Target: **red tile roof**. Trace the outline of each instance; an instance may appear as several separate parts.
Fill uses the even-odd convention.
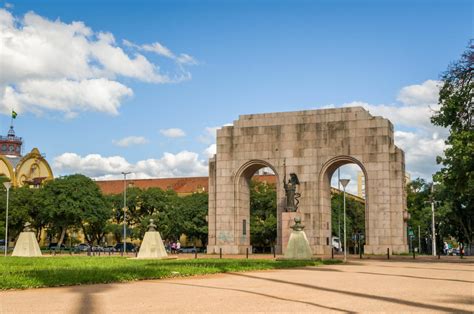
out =
[[[168,178],[146,179],[128,179],[127,182],[128,187],[136,187],[143,189],[154,187],[160,188],[164,190],[171,189],[175,191],[179,195],[185,195],[200,192],[208,192],[208,177],[185,177],[181,178]],[[103,181],[96,181],[99,187],[104,194],[118,194],[122,193],[124,184],[123,180],[107,180]],[[253,178],[259,181],[263,181],[269,183],[275,183],[275,175],[260,175]]]

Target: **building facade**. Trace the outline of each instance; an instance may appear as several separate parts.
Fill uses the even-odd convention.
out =
[[[0,178],[2,176],[11,182],[13,187],[21,187],[25,186],[34,187],[38,187],[48,180],[53,180],[53,173],[51,168],[44,156],[37,148],[33,148],[30,152],[25,155],[22,154],[23,142],[22,138],[16,136],[12,125],[7,135],[8,136],[0,136]]]

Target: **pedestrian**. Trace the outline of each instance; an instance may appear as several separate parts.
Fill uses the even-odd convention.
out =
[[[176,251],[176,243],[173,241],[171,244],[171,254],[174,254]]]
[[[179,239],[176,244],[176,253],[179,254],[181,247],[181,243],[180,245]]]

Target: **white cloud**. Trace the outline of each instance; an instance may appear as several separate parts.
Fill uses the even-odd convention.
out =
[[[216,140],[216,131],[222,127],[206,127],[204,130],[203,134],[199,135],[197,139],[198,139],[198,141],[204,144],[210,144],[215,142]]]
[[[427,80],[421,84],[417,84],[404,87],[401,89],[398,95],[397,100],[406,105],[421,106],[437,104],[439,96],[439,92],[441,85],[440,81],[431,80]]]
[[[197,138],[198,141],[204,144],[210,144],[215,143],[216,139],[217,130],[222,128],[223,127],[228,126],[232,126],[232,124],[230,123],[228,123],[221,126],[213,127],[205,127],[203,134],[199,135]]]
[[[435,173],[440,167],[436,164],[436,156],[442,155],[445,148],[444,140],[435,134],[430,138],[422,134],[411,132],[395,131],[395,144],[405,151],[406,170],[410,173],[412,178],[421,177],[431,181],[431,175]]]
[[[130,48],[133,48],[142,51],[151,52],[156,54],[173,60],[179,64],[184,65],[194,65],[198,64],[195,58],[186,53],[182,53],[177,55],[168,48],[160,43],[159,42],[155,42],[151,44],[138,45],[127,40],[123,40],[123,44]]]
[[[168,153],[164,153],[163,157],[159,159],[148,159],[139,161],[134,164],[128,162],[125,158],[118,156],[104,157],[98,154],[91,154],[83,157],[74,153],[65,153],[54,158],[53,166],[55,173],[62,175],[64,174],[81,173],[96,179],[105,179],[122,178],[121,172],[126,171],[132,172],[129,178],[158,178],[175,177],[198,176],[208,176],[208,168],[205,160],[200,160],[198,154],[187,151],[183,151],[176,154]]]
[[[158,42],[156,42],[152,44],[146,44],[141,46],[142,49],[146,51],[153,52],[159,55],[170,58],[174,59],[175,57],[174,53],[170,52],[172,51]]]
[[[430,180],[433,173],[440,168],[436,163],[436,156],[442,155],[445,147],[444,140],[448,134],[448,130],[431,124],[430,119],[435,110],[439,109],[438,101],[440,82],[433,80],[428,80],[420,84],[407,86],[402,88],[397,97],[399,104],[393,104],[389,105],[383,104],[376,105],[358,101],[343,104],[342,107],[362,106],[369,111],[372,115],[381,116],[390,120],[394,125],[396,130],[395,135],[395,144],[405,151],[406,170],[411,173],[411,178],[421,177]]]
[[[165,136],[171,138],[175,138],[182,137],[186,136],[186,134],[182,129],[176,128],[171,128],[167,129],[164,129],[160,130],[160,133]]]
[[[206,148],[203,153],[207,158],[212,158],[216,153],[216,148],[217,148],[216,144],[212,144]]]
[[[134,145],[142,145],[148,143],[148,141],[145,137],[139,136],[129,136],[118,140],[114,140],[112,141],[114,145],[122,147],[128,147]]]
[[[160,67],[135,50],[130,55],[117,45],[113,34],[95,31],[79,21],[68,23],[63,22],[58,19],[53,21],[31,12],[27,13],[22,17],[15,17],[6,9],[0,8],[0,111],[8,112],[13,106],[18,113],[27,111],[37,113],[49,110],[60,111],[70,118],[82,111],[98,111],[116,115],[121,104],[127,97],[133,96],[133,90],[118,81],[122,78],[129,78],[151,83],[162,83],[177,82],[191,78],[188,72],[183,73],[182,63],[176,59],[178,73],[172,78],[160,72]]]

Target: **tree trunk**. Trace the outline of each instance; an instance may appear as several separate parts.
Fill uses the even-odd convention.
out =
[[[89,236],[86,232],[85,226],[82,223],[81,226],[86,240],[91,247],[93,244],[93,240],[94,240],[92,236]]]
[[[38,242],[41,240],[41,236],[42,228],[40,227],[38,227],[36,234],[36,238]]]
[[[61,233],[59,240],[56,247],[56,251],[60,248],[64,240],[65,235],[67,230],[66,227],[63,227]]]

